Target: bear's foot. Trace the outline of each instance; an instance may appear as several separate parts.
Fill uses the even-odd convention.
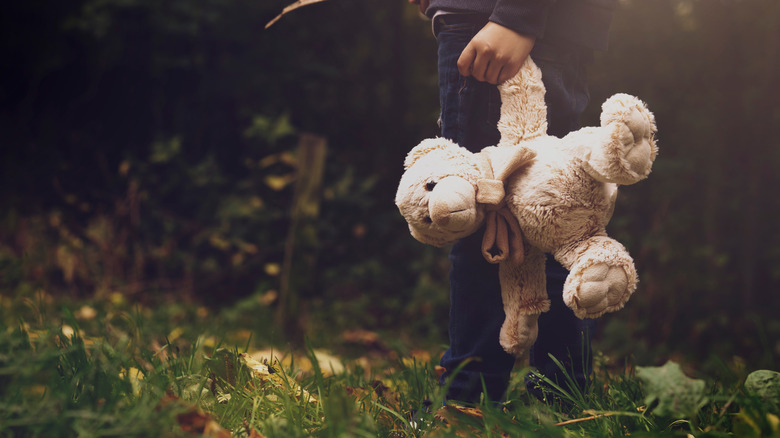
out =
[[[579,255],[570,265],[570,272],[564,285],[563,295],[565,303],[570,307],[579,318],[596,318],[608,312],[612,312],[622,308],[636,289],[637,275],[633,262],[623,246],[616,241],[605,236],[591,238],[581,244],[575,252]]]
[[[597,263],[581,271],[581,280],[576,290],[572,291],[571,298],[573,306],[571,306],[579,318],[595,318],[605,313],[617,310],[623,307],[630,294],[628,290],[628,277],[624,269],[619,266],[610,266],[605,263]]]
[[[654,117],[641,100],[626,94],[615,94],[602,105],[601,124],[604,135],[604,141],[595,143],[583,166],[596,180],[624,185],[632,184],[648,176],[657,153],[654,137],[656,130]]]
[[[526,353],[535,342],[538,334],[538,320],[539,314],[529,314],[527,315],[518,315],[513,318],[507,318],[504,322],[501,329],[499,339],[501,345],[507,353],[514,355],[516,357],[520,357]]]

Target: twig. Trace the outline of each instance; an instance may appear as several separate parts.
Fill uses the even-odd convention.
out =
[[[284,8],[282,12],[264,26],[266,30],[280,19],[286,14],[292,11],[301,7],[325,1],[326,0],[298,0]]]
[[[607,413],[603,414],[599,414],[588,417],[579,418],[557,423],[556,426],[563,426],[577,423],[581,422],[588,421],[604,417],[609,417],[615,415],[615,413]]]
[[[596,419],[614,416],[625,416],[642,417],[644,415],[630,412],[612,411],[598,413],[594,410],[586,410],[582,412],[585,414],[592,414],[588,417],[585,417],[569,420],[562,422],[556,424],[556,426],[563,426]]]

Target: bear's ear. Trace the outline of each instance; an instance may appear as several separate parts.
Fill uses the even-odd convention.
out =
[[[404,162],[404,169],[407,170],[418,160],[432,151],[437,150],[446,150],[451,149],[453,152],[458,150],[459,148],[456,144],[449,140],[444,138],[433,138],[429,139],[426,139],[412,149],[408,154]]]

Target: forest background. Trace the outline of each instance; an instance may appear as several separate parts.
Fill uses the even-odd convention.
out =
[[[11,297],[39,294],[80,299],[121,296],[144,305],[176,300],[219,308],[250,300],[277,341],[293,343],[361,328],[410,343],[446,344],[448,299],[446,251],[414,242],[392,201],[405,154],[421,139],[437,135],[438,100],[434,41],[429,22],[403,0],[330,0],[291,12],[269,29],[263,28],[289,1],[205,0],[79,0],[11,2],[0,17],[0,260],[2,296]],[[609,232],[631,251],[640,273],[640,288],[624,310],[601,318],[598,349],[646,365],[681,357],[691,361],[736,360],[775,369],[780,351],[780,234],[776,228],[780,209],[780,145],[775,130],[780,124],[780,3],[774,0],[621,0],[613,25],[609,52],[599,53],[590,69],[591,101],[582,126],[597,124],[600,103],[614,92],[632,93],[646,101],[657,118],[660,154],[649,180],[622,190]]]

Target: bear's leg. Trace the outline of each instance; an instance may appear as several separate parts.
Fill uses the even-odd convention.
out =
[[[585,170],[598,181],[626,185],[635,183],[648,176],[657,153],[654,137],[656,130],[654,118],[643,102],[636,98],[625,94],[617,94],[604,102],[600,128],[584,130],[571,134],[574,141],[590,146],[590,151],[583,163]]]
[[[537,322],[539,314],[549,309],[550,302],[547,296],[545,285],[546,280],[544,267],[546,258],[543,252],[535,248],[526,245],[527,251],[523,262],[519,265],[514,265],[507,261],[501,263],[499,270],[505,319],[500,332],[500,343],[507,352],[518,357],[522,356],[533,344],[537,337],[538,329]]]
[[[563,295],[564,301],[579,318],[595,318],[609,312],[621,309],[636,289],[638,279],[632,258],[620,243],[606,236],[594,236],[566,250],[556,253],[556,257],[570,272],[564,285]]]

